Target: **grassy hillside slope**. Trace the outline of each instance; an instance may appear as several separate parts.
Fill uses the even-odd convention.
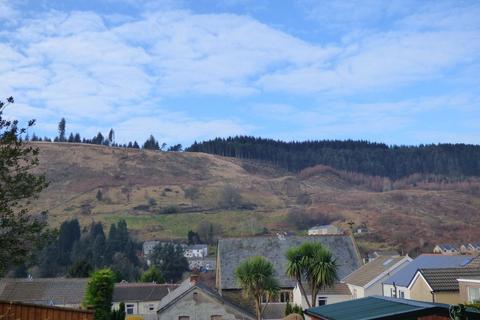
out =
[[[263,163],[227,158],[199,153],[158,152],[145,150],[110,148],[93,145],[65,143],[35,143],[40,149],[40,172],[46,172],[50,185],[34,203],[34,210],[49,210],[49,224],[57,226],[66,219],[76,217],[85,225],[94,220],[109,224],[124,217],[139,239],[164,238],[184,238],[190,229],[194,230],[203,220],[221,224],[225,235],[248,235],[261,232],[267,229],[271,232],[280,231],[305,232],[296,228],[287,213],[293,210],[304,211],[311,216],[319,217],[327,215],[336,219],[335,223],[348,230],[347,222],[351,220],[357,225],[365,224],[371,232],[359,238],[360,245],[368,247],[400,246],[408,250],[429,242],[460,240],[480,240],[480,183],[476,180],[459,183],[430,184],[425,182],[405,183],[400,190],[382,191],[371,187],[371,181],[379,182],[379,178],[365,177],[356,177],[324,167],[297,174],[293,174]],[[226,188],[242,196],[242,205],[231,208],[222,204]],[[185,197],[185,190],[193,186],[199,188],[199,197],[193,201]]]

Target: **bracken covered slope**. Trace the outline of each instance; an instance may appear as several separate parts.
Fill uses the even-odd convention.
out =
[[[160,152],[132,149],[111,148],[93,145],[65,143],[35,143],[40,149],[40,165],[37,170],[46,173],[50,185],[32,205],[35,211],[48,210],[50,224],[55,227],[64,220],[76,217],[85,225],[95,220],[109,224],[123,217],[139,239],[162,238],[184,238],[189,230],[194,230],[204,220],[222,225],[224,234],[229,236],[250,235],[262,232],[288,231],[300,233],[287,213],[293,210],[303,210],[309,215],[315,217],[327,215],[342,228],[348,230],[347,222],[353,220],[356,226],[365,225],[370,233],[357,237],[362,246],[375,248],[395,246],[407,250],[417,247],[425,247],[426,243],[454,241],[471,241],[480,239],[480,184],[476,179],[454,183],[430,183],[418,179],[413,183],[404,183],[397,190],[390,185],[380,190],[371,186],[383,180],[377,177],[358,176],[324,167],[319,167],[296,174],[290,173],[261,162],[247,161],[199,153]],[[192,187],[199,189],[198,197],[193,199],[185,198],[185,190]],[[225,205],[225,196],[234,192],[234,206]]]

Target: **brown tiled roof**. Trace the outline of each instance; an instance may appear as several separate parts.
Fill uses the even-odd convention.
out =
[[[431,287],[433,291],[458,291],[459,287],[457,279],[462,278],[480,277],[480,269],[466,268],[452,268],[436,269],[432,268],[430,269],[419,269],[419,271]]]
[[[113,295],[112,302],[151,301],[159,301],[169,293],[173,290],[178,287],[178,285],[166,284],[142,283],[121,283],[115,285]]]
[[[380,256],[368,263],[362,266],[342,280],[346,283],[362,287],[366,285],[378,276],[388,270],[403,259],[407,258],[404,256]]]
[[[78,279],[68,278],[44,278],[40,279],[3,279],[3,290],[0,294],[0,300],[25,302],[26,303],[42,304],[65,305],[65,304],[80,305],[84,297],[88,280],[87,278]]]

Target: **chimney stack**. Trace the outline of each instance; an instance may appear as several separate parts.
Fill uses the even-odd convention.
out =
[[[198,283],[199,277],[198,273],[191,273],[190,276],[190,282],[192,286],[196,285]]]

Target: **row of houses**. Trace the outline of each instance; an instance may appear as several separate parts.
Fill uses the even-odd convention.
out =
[[[183,248],[185,257],[188,258],[206,258],[208,255],[208,245],[206,244],[187,245],[183,244],[178,244]],[[155,247],[159,245],[165,244],[170,242],[164,242],[156,240],[150,241],[145,241],[142,246],[142,250],[144,257],[148,257],[152,254]]]
[[[448,244],[448,243],[436,245],[433,250],[433,253],[440,254],[449,254],[453,255],[462,254],[466,254],[475,255],[480,254],[480,242],[475,242],[477,243],[469,243],[457,245],[455,244]]]
[[[210,271],[215,269],[215,259],[208,257],[208,244],[198,244],[194,245],[178,244],[183,248],[184,254],[188,261],[190,270]],[[153,252],[154,248],[159,245],[165,244],[170,242],[164,242],[156,240],[146,241],[143,243],[142,250],[143,255],[145,258],[148,265],[150,265],[150,257]]]
[[[339,280],[333,287],[322,289],[318,295],[316,314],[310,317],[321,320],[322,309],[334,313],[334,306],[340,306],[344,303],[360,300],[368,305],[374,302],[391,306],[399,303],[405,306],[414,303],[422,303],[421,312],[437,312],[439,303],[454,304],[480,300],[480,258],[475,256],[426,254],[413,259],[393,253],[380,254],[367,264],[363,264],[353,238],[344,234],[331,234],[319,236],[269,236],[219,239],[218,245],[215,271],[191,276],[179,284],[156,284],[120,283],[115,286],[113,298],[113,308],[118,308],[119,303],[124,302],[129,315],[140,315],[145,319],[176,319],[180,320],[201,319],[217,320],[222,319],[255,319],[252,302],[245,298],[239,285],[235,280],[234,272],[237,266],[246,259],[253,256],[264,256],[272,262],[280,288],[280,294],[265,307],[264,319],[283,319],[287,303],[294,303],[307,309],[306,297],[302,296],[296,282],[285,275],[287,263],[285,255],[288,249],[308,241],[320,243],[331,251],[339,266],[338,271]],[[87,279],[5,279],[0,282],[0,300],[12,300],[58,306],[78,307],[84,295]]]

